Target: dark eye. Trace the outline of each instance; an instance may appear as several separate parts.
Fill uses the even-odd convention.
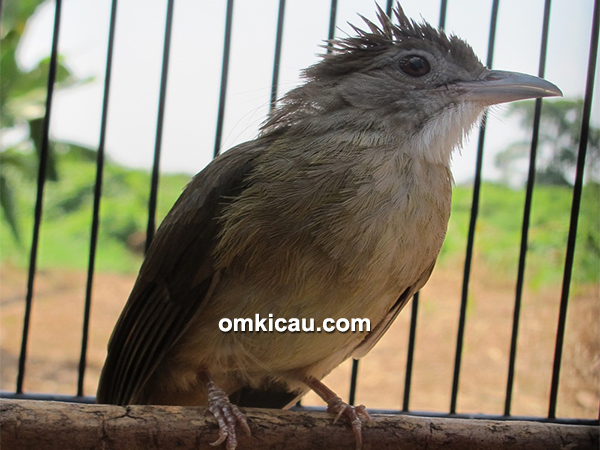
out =
[[[399,65],[400,68],[403,72],[412,77],[420,77],[425,75],[429,73],[431,69],[429,62],[423,57],[416,55],[410,55],[401,59]]]

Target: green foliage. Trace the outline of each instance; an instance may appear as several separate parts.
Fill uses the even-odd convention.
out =
[[[85,269],[88,263],[96,166],[94,152],[82,147],[57,145],[57,150],[60,179],[46,187],[39,251],[39,268],[58,267],[77,269]],[[146,171],[128,169],[108,161],[105,166],[100,215],[100,229],[96,263],[97,270],[104,271],[135,273],[138,269],[143,254],[131,245],[131,237],[144,236],[146,230],[150,176]],[[35,195],[35,180],[23,176],[19,170],[6,170],[5,174],[12,185],[19,187],[14,191],[17,208],[21,212],[22,236],[28,238],[31,234],[33,219],[33,204],[31,200]],[[9,238],[10,226],[5,213],[0,211],[0,234],[3,240],[0,262],[25,267],[28,260],[28,245],[19,245],[16,240]],[[172,205],[189,179],[187,175],[164,175],[159,183],[159,201],[156,220],[161,221]],[[5,152],[9,158],[13,150]]]
[[[583,187],[582,208],[579,219],[575,260],[579,273],[576,273],[576,279],[580,279],[591,282],[598,282],[600,275],[600,184],[596,183],[589,183]]]
[[[534,192],[529,232],[526,272],[526,281],[531,288],[560,284],[563,276],[572,199],[572,188],[565,186],[538,186]],[[484,183],[481,192],[479,213],[476,230],[475,251],[477,259],[493,269],[496,276],[516,281],[525,195],[523,190],[514,190],[499,184]],[[573,278],[577,284],[596,283],[600,280],[600,184],[588,183],[584,188],[578,226]],[[465,186],[459,186],[454,189],[452,214],[445,243],[440,256],[440,263],[456,263],[456,257],[464,255],[473,188]]]
[[[28,20],[43,1],[39,0],[20,0],[16,1],[5,2],[2,9],[2,44],[0,48],[0,102],[2,106],[0,113],[0,119],[3,127],[11,127],[21,124],[26,121],[43,117],[45,110],[46,91],[49,68],[49,58],[40,61],[36,67],[26,72],[19,68],[16,57],[16,53]],[[77,82],[67,67],[59,62],[56,75],[56,88],[65,88]]]
[[[20,171],[24,177],[34,178],[37,173],[37,162],[41,153],[45,107],[50,60],[46,58],[39,62],[37,66],[28,71],[24,71],[19,67],[16,56],[17,50],[28,21],[43,0],[20,0],[7,2],[3,5],[1,26],[2,42],[0,49],[0,121],[3,134],[10,128],[25,131],[25,138],[11,148],[3,150],[0,154],[0,162],[2,169],[0,176],[0,207],[11,232],[17,241],[21,240],[19,213],[15,200],[15,186],[10,182],[10,178],[5,175],[6,171]],[[56,72],[55,89],[64,89],[90,80],[76,80],[66,66],[59,61]],[[58,181],[59,175],[56,165],[56,143],[50,143],[46,169],[46,180],[51,181]],[[63,147],[68,144],[62,143]]]
[[[576,165],[583,114],[583,99],[555,99],[543,103],[541,114],[536,176],[537,184],[569,186]],[[526,140],[514,142],[506,149],[496,155],[496,164],[503,172],[506,179],[515,171],[519,161],[528,161],[531,143],[529,134]],[[592,126],[589,131],[586,160],[586,172],[587,178],[597,182],[600,171],[600,129]],[[523,130],[528,131],[532,129],[535,101],[530,101],[511,103],[508,110],[509,115],[518,117]]]

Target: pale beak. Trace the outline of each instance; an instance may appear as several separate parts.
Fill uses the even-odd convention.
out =
[[[466,81],[456,82],[453,86],[459,90],[461,99],[472,101],[479,101],[489,105],[502,103],[525,99],[545,97],[562,96],[562,92],[556,85],[538,77],[520,73],[514,72],[491,70],[483,79],[475,81]]]

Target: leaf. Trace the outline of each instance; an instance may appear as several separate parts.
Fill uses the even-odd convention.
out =
[[[578,159],[579,143],[583,117],[583,108],[584,102],[582,98],[568,99],[563,99],[546,100],[542,105],[538,142],[538,148],[537,181],[541,184],[548,184],[565,185],[566,181],[572,178],[569,174],[573,172]],[[535,102],[531,101],[513,103],[508,110],[509,115],[514,115],[519,118],[521,127],[528,133],[526,144],[521,151],[514,151],[518,148],[513,143],[496,156],[496,166],[507,174],[511,171],[518,170],[515,163],[526,154],[523,150],[530,147],[531,131],[533,122]],[[590,125],[586,161],[588,178],[597,181],[599,177],[597,169],[600,164],[600,129]]]
[[[7,221],[12,234],[16,242],[20,245],[22,244],[17,221],[17,217],[13,191],[4,175],[0,173],[0,206],[4,212],[4,216]]]
[[[0,153],[0,166],[5,170],[9,167],[14,168],[23,175],[25,179],[35,180],[36,171],[33,155],[29,154],[25,154],[13,147],[1,152]]]
[[[44,118],[38,118],[29,121],[30,135],[39,158],[41,156],[43,133]],[[55,182],[59,180],[59,178],[56,161],[56,157],[53,144],[49,143],[46,171],[46,180]]]
[[[5,33],[11,30],[16,30],[20,35],[23,31],[28,18],[33,15],[38,6],[45,2],[43,0],[15,0],[11,1],[3,2],[2,13],[2,28]],[[4,32],[2,37],[4,40]]]

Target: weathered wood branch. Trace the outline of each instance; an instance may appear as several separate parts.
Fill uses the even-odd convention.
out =
[[[211,414],[203,407],[135,406],[92,405],[39,401],[12,400],[0,400],[1,448],[9,450],[124,449],[191,449],[214,448],[207,445],[217,439],[217,425]],[[412,450],[421,449],[468,450],[472,449],[551,450],[556,449],[583,450],[599,448],[599,428],[594,426],[566,425],[517,421],[498,421],[430,418],[392,415],[374,415],[373,425],[365,428],[363,435],[364,449],[395,449]],[[331,414],[316,412],[294,412],[278,410],[244,409],[252,432],[251,438],[241,434],[238,450],[269,449],[355,449],[354,437],[347,421],[341,420],[334,425]]]

